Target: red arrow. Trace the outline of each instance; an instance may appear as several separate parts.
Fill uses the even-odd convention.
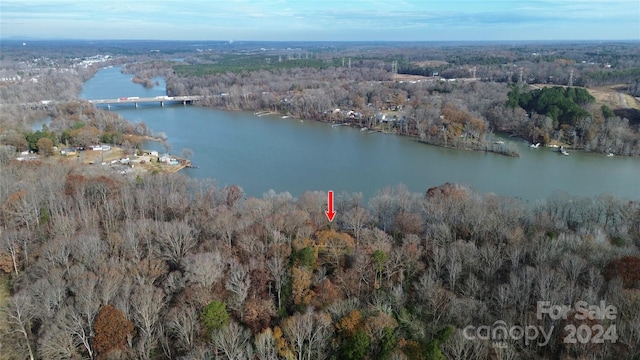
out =
[[[336,213],[333,209],[334,204],[333,197],[333,192],[334,191],[330,190],[328,192],[328,211],[325,212],[326,215],[330,223],[333,219]]]

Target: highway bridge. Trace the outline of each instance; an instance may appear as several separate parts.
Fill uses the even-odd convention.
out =
[[[91,104],[97,105],[101,104],[106,105],[110,108],[110,105],[127,104],[134,104],[135,107],[138,107],[138,104],[145,103],[158,103],[163,106],[167,103],[173,103],[177,102],[186,105],[201,100],[204,96],[158,96],[156,97],[123,97],[112,99],[96,99],[88,100]]]

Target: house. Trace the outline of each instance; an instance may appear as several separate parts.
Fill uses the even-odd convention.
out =
[[[76,155],[76,149],[74,148],[64,148],[66,149],[62,149],[60,152],[61,155],[71,156]]]
[[[176,165],[178,164],[178,160],[168,154],[165,154],[160,157],[159,158],[159,162],[164,163],[170,165]]]
[[[89,148],[94,151],[109,151],[111,150],[111,146],[109,145],[93,145],[89,146]]]
[[[166,163],[170,162],[171,156],[167,154],[164,154],[158,158],[158,161],[162,163]]]
[[[386,121],[386,114],[380,112],[375,115],[376,119],[378,122],[382,122]]]

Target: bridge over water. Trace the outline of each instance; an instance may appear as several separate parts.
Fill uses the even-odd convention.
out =
[[[180,102],[185,105],[201,100],[204,96],[159,96],[155,97],[124,97],[112,99],[97,99],[87,100],[91,103],[95,105],[101,104],[109,106],[111,105],[126,104],[133,104],[137,107],[140,103],[158,103],[163,106],[167,103],[171,103]]]

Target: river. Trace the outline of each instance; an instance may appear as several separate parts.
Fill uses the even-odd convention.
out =
[[[308,190],[360,193],[367,199],[384,187],[404,184],[413,192],[422,192],[431,187],[450,182],[466,185],[479,192],[490,192],[531,201],[547,198],[556,191],[563,191],[571,195],[594,196],[608,192],[627,198],[640,200],[640,159],[586,153],[574,151],[568,156],[559,155],[547,148],[531,149],[524,141],[512,140],[522,157],[513,158],[495,154],[447,149],[419,143],[410,138],[378,133],[369,134],[346,126],[333,128],[328,124],[309,120],[283,119],[277,116],[258,116],[248,112],[230,112],[195,106],[147,104],[136,108],[131,105],[110,108],[132,122],[144,122],[155,132],[163,132],[168,135],[172,153],[179,155],[184,147],[193,150],[192,161],[199,169],[185,169],[184,173],[190,177],[215,179],[220,186],[238,184],[247,195],[260,197],[271,188],[277,192],[287,191],[296,197]],[[158,85],[150,89],[131,83],[131,74],[122,74],[118,66],[100,71],[84,84],[80,97],[85,99],[116,98],[125,96],[154,97],[166,94],[164,81],[156,78]],[[162,149],[158,144],[147,146]]]

